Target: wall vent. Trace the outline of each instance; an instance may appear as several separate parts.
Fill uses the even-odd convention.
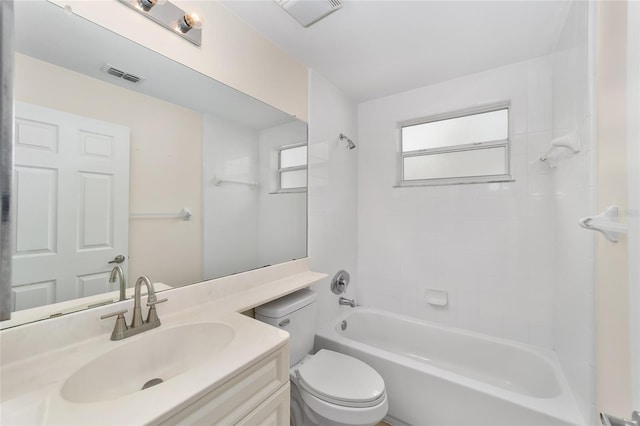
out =
[[[342,8],[342,4],[340,0],[273,0],[279,5],[290,15],[299,22],[302,26],[306,28],[339,9]]]
[[[118,78],[121,78],[130,82],[135,83],[139,82],[143,79],[135,75],[119,69],[108,64],[107,64],[101,69],[106,73]]]

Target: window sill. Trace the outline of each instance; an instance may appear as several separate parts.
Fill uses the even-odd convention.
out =
[[[466,178],[456,178],[440,179],[424,180],[402,181],[398,184],[393,186],[393,188],[404,188],[413,187],[434,186],[459,185],[473,184],[494,183],[504,183],[515,182],[515,179],[509,175],[505,175],[501,176],[474,177]]]
[[[271,195],[282,194],[288,194],[305,193],[307,192],[307,188],[300,188],[298,189],[291,189],[279,190],[268,193]]]

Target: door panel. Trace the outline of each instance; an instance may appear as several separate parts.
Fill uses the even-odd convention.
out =
[[[57,242],[57,207],[57,194],[58,188],[57,170],[37,167],[25,167],[15,166],[15,200],[17,212],[17,219],[15,223],[16,235],[14,250],[14,255],[20,256],[44,254],[51,254],[56,252]]]
[[[76,281],[77,285],[77,291],[78,297],[86,297],[112,291],[117,290],[118,283],[109,283],[109,272],[102,272],[95,274],[90,274],[77,277]]]
[[[13,287],[13,295],[12,306],[13,310],[18,310],[27,309],[48,304],[53,303],[55,299],[55,293],[56,281],[47,281],[45,282],[41,282],[31,283]]]
[[[113,175],[81,172],[78,176],[79,180],[78,203],[78,251],[100,248],[111,248],[113,244],[113,237],[114,217],[113,206],[114,202]]]

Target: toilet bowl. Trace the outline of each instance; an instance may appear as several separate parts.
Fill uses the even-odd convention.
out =
[[[314,355],[309,355],[290,369],[290,378],[292,386],[291,405],[297,404],[299,408],[292,411],[292,422],[294,426],[308,426],[312,425],[335,426],[342,425],[357,426],[376,425],[388,412],[388,402],[383,380],[375,370],[363,362],[349,356],[323,349]]]
[[[372,367],[354,357],[321,348],[316,354],[311,354],[315,333],[315,302],[317,295],[312,290],[304,289],[256,308],[256,319],[278,327],[290,333],[291,420],[293,426],[365,426],[374,425],[384,418],[388,410],[387,396],[383,379]]]

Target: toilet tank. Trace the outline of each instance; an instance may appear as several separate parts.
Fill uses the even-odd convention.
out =
[[[316,304],[317,294],[309,289],[303,289],[268,303],[255,308],[255,318],[261,321],[280,328],[288,332],[290,336],[290,365],[292,366],[304,358],[313,348],[315,332],[316,314],[317,309]]]

